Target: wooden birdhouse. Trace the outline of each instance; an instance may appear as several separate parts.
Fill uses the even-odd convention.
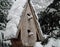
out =
[[[34,45],[37,40],[38,37],[39,40],[43,40],[42,34],[41,34],[38,23],[37,18],[35,14],[35,12],[32,6],[29,1],[30,0],[28,0],[25,6],[23,7],[25,8],[23,12],[22,13],[21,19],[19,24],[18,27],[18,37],[19,38],[10,40],[12,41],[12,45],[13,47],[17,47],[30,46],[34,46]]]

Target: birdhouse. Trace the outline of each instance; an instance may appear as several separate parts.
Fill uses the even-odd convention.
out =
[[[38,23],[37,18],[35,14],[35,12],[32,6],[29,1],[30,0],[28,0],[24,7],[24,10],[23,10],[20,22],[18,26],[18,35],[17,33],[18,37],[17,39],[13,39],[11,40],[12,42],[12,46],[14,47],[18,47],[29,46],[27,47],[31,46],[35,46],[34,45],[37,40],[38,37],[39,40],[43,40],[43,37],[40,31]]]

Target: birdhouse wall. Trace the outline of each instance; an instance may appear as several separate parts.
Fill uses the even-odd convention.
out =
[[[29,4],[27,5],[29,6],[27,6],[25,14],[22,15],[21,21],[20,25],[21,24],[20,28],[21,32],[21,40],[23,44],[23,45],[28,46],[33,46],[36,41],[37,40],[36,35],[37,30],[35,24],[33,17],[33,16],[30,9]]]

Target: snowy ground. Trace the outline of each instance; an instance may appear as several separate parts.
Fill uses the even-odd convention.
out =
[[[34,47],[60,47],[60,39],[58,39],[50,38],[48,43],[46,45],[42,45],[41,42],[36,42]]]

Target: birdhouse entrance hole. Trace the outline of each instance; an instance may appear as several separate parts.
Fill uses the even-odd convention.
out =
[[[29,30],[28,30],[27,29],[28,33],[32,32]]]
[[[31,16],[29,15],[31,14],[27,13],[28,16]]]
[[[33,36],[33,31],[32,33],[29,29],[28,31],[28,36],[30,36],[28,37]]]

